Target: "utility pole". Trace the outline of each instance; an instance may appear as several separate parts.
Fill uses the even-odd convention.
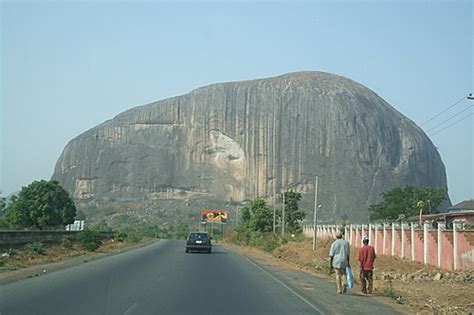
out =
[[[276,201],[275,192],[274,190],[273,199],[273,234],[275,234],[276,230],[276,208],[275,203]]]
[[[273,144],[272,142],[273,168],[273,230],[272,230],[274,235],[276,232],[276,186],[277,182],[276,171],[276,139],[275,135],[276,133],[275,129],[276,125],[276,118],[275,103],[274,101],[273,108],[273,123],[272,134],[272,138]]]
[[[315,194],[314,209],[313,228],[314,231],[313,236],[313,253],[316,249],[316,245],[317,227],[317,217],[318,199],[318,188],[319,176],[316,176],[315,183]]]
[[[236,214],[235,225],[236,226],[238,225],[239,215],[240,208],[241,207],[237,206]]]
[[[283,192],[283,201],[282,218],[282,228],[281,232],[282,236],[284,236],[285,228],[285,192]]]

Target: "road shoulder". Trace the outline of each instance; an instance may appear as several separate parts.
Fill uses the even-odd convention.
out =
[[[48,263],[24,268],[2,273],[0,273],[0,285],[4,285],[10,283],[33,277],[38,277],[45,274],[68,268],[92,261],[116,255],[143,247],[159,241],[158,239],[151,239],[130,246],[112,250],[105,252],[98,252],[72,257],[56,262]]]
[[[290,262],[281,260],[269,254],[256,249],[246,247],[242,247],[232,244],[226,243],[222,245],[228,249],[238,253],[260,266],[277,278],[286,283],[306,299],[315,304],[321,306],[325,309],[329,310],[331,314],[344,314],[348,312],[352,314],[365,314],[369,313],[376,314],[409,314],[410,312],[406,306],[395,304],[394,300],[384,297],[369,295],[365,295],[354,290],[348,290],[348,293],[341,295],[335,294],[335,285],[333,277],[314,272],[309,269]]]

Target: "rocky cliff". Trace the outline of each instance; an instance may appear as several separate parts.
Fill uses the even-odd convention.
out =
[[[112,196],[138,201],[146,199],[187,200],[203,198],[237,201],[259,197],[267,198],[289,188],[303,192],[307,211],[312,210],[315,176],[320,175],[319,201],[323,205],[322,218],[329,220],[333,218],[366,219],[369,205],[379,200],[381,193],[396,186],[413,185],[441,187],[446,188],[445,168],[436,149],[422,130],[372,91],[349,79],[324,72],[301,72],[257,80],[214,84],[194,90],[188,94],[133,108],[81,134],[68,143],[57,162],[53,176],[78,200],[105,200]]]

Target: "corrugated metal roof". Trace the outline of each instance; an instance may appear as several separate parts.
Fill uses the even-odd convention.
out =
[[[452,208],[452,210],[457,210],[461,209],[468,210],[474,210],[474,199],[470,199],[472,200],[466,200],[452,206],[447,209],[449,212]]]

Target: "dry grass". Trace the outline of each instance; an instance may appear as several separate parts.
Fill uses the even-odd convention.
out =
[[[14,246],[6,248],[0,248],[0,254],[13,250],[14,254],[9,257],[4,257],[0,258],[0,273],[5,273],[14,270],[61,261],[73,257],[89,254],[90,252],[83,250],[78,242],[73,242],[71,248],[64,248],[57,244],[44,244],[45,254],[43,255],[38,255],[26,249],[25,246]],[[96,252],[108,252],[113,250],[130,246],[130,244],[125,242],[115,242],[111,240],[104,240],[102,245]]]

